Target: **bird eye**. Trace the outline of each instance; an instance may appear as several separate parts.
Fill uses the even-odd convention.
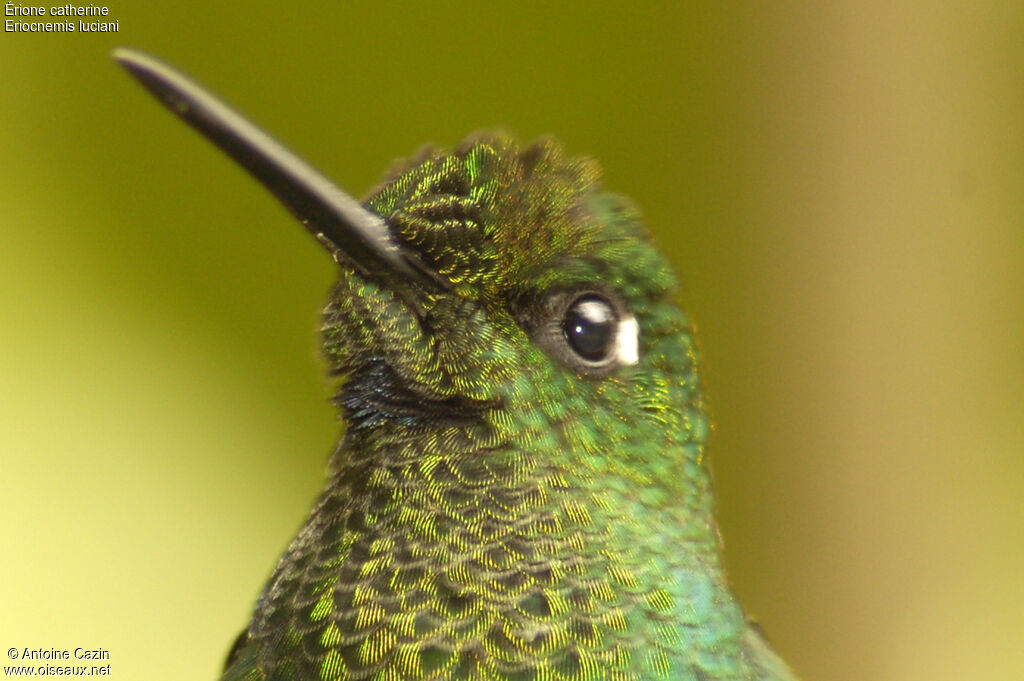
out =
[[[618,322],[614,309],[609,302],[595,295],[586,295],[575,300],[567,310],[562,323],[566,339],[571,349],[588,362],[603,362],[611,355],[615,348]]]
[[[620,366],[638,362],[638,325],[619,298],[606,292],[587,291],[583,292],[556,292],[549,295],[539,309],[524,322],[534,340],[550,354],[578,372],[594,377],[604,376]]]

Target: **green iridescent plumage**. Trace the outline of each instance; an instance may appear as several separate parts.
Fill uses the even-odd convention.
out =
[[[691,324],[672,299],[676,281],[628,202],[600,190],[596,163],[567,157],[550,139],[522,149],[502,133],[472,137],[451,154],[430,148],[404,164],[361,206],[303,162],[181,73],[141,53],[120,49],[114,56],[170,109],[240,163],[278,197],[332,254],[341,272],[324,314],[324,351],[341,384],[337,400],[347,429],[331,463],[328,485],[274,572],[228,662],[222,681],[794,681],[793,675],[746,620],[723,575],[704,448],[708,427]]]
[[[333,459],[327,488],[276,570],[223,679],[358,679],[631,680],[790,679],[789,672],[749,627],[723,576],[703,447],[708,429],[691,326],[672,298],[676,281],[626,201],[601,192],[594,162],[564,157],[558,145],[548,140],[520,150],[507,136],[492,134],[470,139],[451,154],[431,149],[400,168],[366,203],[390,225],[400,240],[449,283],[448,290],[430,291],[384,272],[369,274],[337,254],[342,273],[325,312],[324,345],[331,365],[343,378],[338,400],[348,429]],[[639,361],[597,376],[567,365],[535,336],[555,295],[592,290],[619,297],[639,326]]]

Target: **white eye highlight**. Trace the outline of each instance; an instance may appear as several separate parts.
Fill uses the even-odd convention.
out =
[[[625,365],[635,364],[639,361],[638,348],[639,325],[631,314],[622,319],[618,323],[615,341],[615,353],[618,363]]]

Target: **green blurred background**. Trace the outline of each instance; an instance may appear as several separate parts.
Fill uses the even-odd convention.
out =
[[[548,132],[603,162],[607,186],[634,198],[683,277],[681,299],[698,322],[716,423],[711,450],[727,557],[737,593],[805,680],[1024,679],[1024,351],[1024,115],[1024,5],[1018,2],[891,3],[842,0],[818,7],[796,3],[513,4],[333,2],[305,5],[122,2],[109,6],[119,34],[3,34],[0,45],[0,647],[106,647],[115,679],[212,679],[279,554],[309,510],[338,430],[317,349],[318,310],[332,279],[332,265],[316,245],[261,188],[154,102],[107,57],[117,44],[143,48],[189,71],[357,195],[371,188],[391,162],[429,141],[450,145],[472,130],[501,125],[527,140]]]

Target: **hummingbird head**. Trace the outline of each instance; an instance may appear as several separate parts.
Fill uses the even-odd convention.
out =
[[[458,456],[457,440],[489,450],[550,450],[552,463],[592,470],[614,469],[646,487],[670,487],[693,476],[674,469],[685,462],[698,462],[707,431],[691,325],[672,299],[676,281],[628,201],[601,191],[595,161],[567,157],[550,138],[522,148],[503,133],[473,135],[450,153],[431,147],[398,166],[362,205],[200,86],[161,62],[133,50],[119,49],[114,56],[163,103],[242,165],[283,202],[333,255],[341,272],[325,312],[324,347],[333,373],[343,377],[339,400],[351,434],[386,427],[394,438],[427,443],[410,449],[410,456]]]
[[[423,441],[418,433],[431,433],[414,455],[444,458],[452,439],[475,440],[478,448],[544,451],[564,466],[619,473],[648,491],[680,482],[677,466],[696,457],[708,433],[697,369],[697,355],[689,322],[672,298],[677,283],[665,259],[656,251],[630,202],[600,190],[598,164],[588,159],[566,157],[558,144],[547,138],[523,148],[505,134],[487,133],[470,137],[450,153],[432,147],[398,166],[364,204],[382,219],[415,276],[400,273],[382,261],[362,265],[328,242],[342,271],[325,313],[324,348],[334,371],[344,377],[339,399],[351,431],[384,427]],[[681,447],[692,449],[687,456],[667,455]]]

